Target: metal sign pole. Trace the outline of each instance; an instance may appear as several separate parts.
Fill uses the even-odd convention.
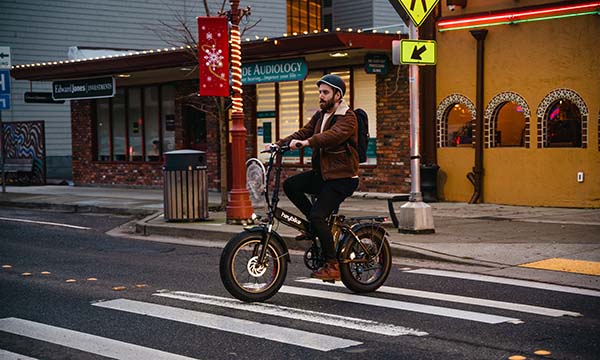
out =
[[[414,202],[420,202],[423,200],[420,188],[420,117],[419,90],[419,74],[418,65],[411,64],[409,67],[409,85],[410,107],[410,158],[411,180],[411,191],[409,201]],[[418,28],[411,22],[409,29],[409,37],[412,39],[418,39]]]
[[[420,132],[419,81],[419,70],[417,65],[409,65],[410,114],[410,158],[411,180],[411,190],[409,201],[400,208],[399,232],[410,233],[431,233],[435,232],[433,222],[431,207],[423,202],[420,184]],[[409,26],[409,38],[418,40],[418,28],[411,22]]]

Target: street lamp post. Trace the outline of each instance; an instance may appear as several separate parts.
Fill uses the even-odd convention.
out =
[[[231,111],[232,124],[230,130],[232,141],[231,150],[232,184],[232,188],[229,194],[229,199],[226,211],[227,217],[227,223],[234,224],[245,224],[251,219],[253,211],[246,185],[245,174],[245,160],[246,156],[245,145],[245,141],[247,132],[244,123],[244,118],[242,94],[241,67],[241,37],[239,27],[239,23],[242,17],[249,13],[248,9],[245,10],[239,9],[239,0],[230,0],[231,6],[231,10],[230,19],[232,24],[231,29],[231,64],[232,88],[233,92],[232,97],[232,113]]]

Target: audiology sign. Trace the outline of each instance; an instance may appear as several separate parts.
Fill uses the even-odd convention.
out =
[[[242,82],[244,85],[248,85],[260,83],[294,81],[300,81],[305,79],[308,71],[306,62],[301,58],[290,59],[275,61],[269,61],[253,63],[243,64],[242,69]]]
[[[68,100],[87,99],[98,98],[113,97],[115,93],[115,81],[113,77],[103,77],[99,78],[93,78],[68,80],[54,81],[52,87],[52,98],[55,100]]]

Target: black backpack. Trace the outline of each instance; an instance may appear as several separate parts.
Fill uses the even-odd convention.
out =
[[[358,139],[357,150],[359,158],[359,163],[363,163],[367,161],[367,152],[369,141],[368,114],[363,109],[359,108],[354,110],[355,115],[356,114],[358,125]]]

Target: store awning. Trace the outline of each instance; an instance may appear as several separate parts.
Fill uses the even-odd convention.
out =
[[[113,75],[134,72],[188,66],[196,64],[195,49],[189,47],[175,47],[142,51],[119,55],[73,60],[53,61],[31,64],[21,64],[13,66],[11,70],[11,76],[18,80],[50,81],[50,80]],[[304,56],[312,54],[355,50],[378,51],[391,51],[392,41],[398,39],[398,35],[392,34],[345,32],[338,32],[307,34],[257,40],[242,43],[242,58],[244,62],[250,62],[268,59],[278,59],[295,56]]]

